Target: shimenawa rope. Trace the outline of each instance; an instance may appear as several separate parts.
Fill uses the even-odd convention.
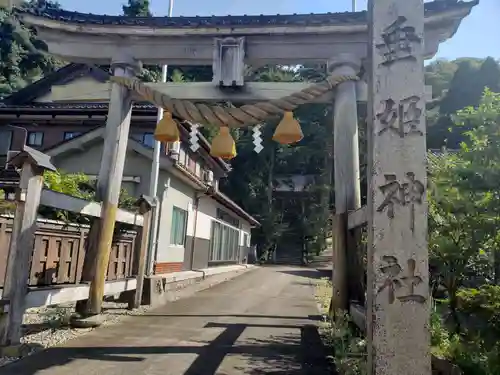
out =
[[[146,100],[168,111],[182,119],[203,125],[211,125],[221,127],[227,126],[232,127],[240,127],[259,124],[268,119],[294,110],[299,106],[310,102],[326,93],[342,83],[350,81],[358,81],[360,77],[347,75],[331,76],[319,83],[314,84],[300,91],[281,98],[253,104],[249,104],[238,107],[223,107],[215,105],[211,106],[201,103],[193,103],[192,101],[175,99],[147,85],[138,79],[125,77],[113,76],[110,80],[136,92]]]

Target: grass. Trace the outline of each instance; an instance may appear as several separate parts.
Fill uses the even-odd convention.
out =
[[[330,353],[329,357],[334,364],[337,371],[340,375],[366,375],[366,340],[358,335],[356,331],[352,328],[349,315],[345,312],[339,311],[335,314],[335,320],[329,318],[329,308],[332,296],[332,286],[331,281],[327,278],[323,278],[317,283],[315,291],[315,297],[323,316],[324,320],[320,327],[320,332],[325,344],[329,349]]]

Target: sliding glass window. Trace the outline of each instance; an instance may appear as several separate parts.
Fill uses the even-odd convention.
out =
[[[212,221],[212,225],[210,249],[210,261],[234,261],[238,260],[239,246],[239,230],[224,224],[216,221]]]
[[[185,245],[186,232],[187,228],[187,218],[188,214],[187,211],[174,206],[173,208],[172,219],[171,231],[170,242],[171,245],[181,246]]]

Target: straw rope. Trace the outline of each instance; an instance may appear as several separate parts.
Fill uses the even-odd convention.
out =
[[[235,107],[223,107],[215,105],[211,106],[201,103],[194,103],[188,100],[181,100],[175,99],[157,90],[152,88],[136,78],[132,78],[113,76],[110,80],[136,92],[146,100],[170,112],[181,119],[204,125],[239,127],[259,124],[268,119],[296,109],[300,105],[308,103],[330,91],[340,84],[349,81],[358,81],[360,77],[347,75],[341,76],[331,76],[319,83],[314,84],[300,91],[278,99]]]

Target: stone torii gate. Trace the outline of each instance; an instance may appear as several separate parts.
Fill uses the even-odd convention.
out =
[[[297,105],[310,101],[333,103],[336,227],[337,239],[343,241],[348,221],[368,222],[369,239],[368,249],[367,328],[369,343],[369,373],[379,375],[431,375],[429,328],[429,311],[426,186],[425,97],[423,59],[434,57],[440,43],[452,36],[462,20],[477,3],[442,0],[424,4],[422,0],[370,0],[368,12],[300,15],[150,18],[133,18],[93,15],[62,11],[16,12],[23,22],[36,28],[39,37],[47,43],[50,52],[66,61],[111,65],[113,73],[105,146],[98,182],[98,191],[104,203],[95,275],[92,283],[90,312],[100,314],[105,271],[120,189],[133,100],[138,96],[166,109],[178,117],[205,125],[228,126],[256,125],[269,116],[293,110]],[[303,83],[244,83],[244,64],[256,67],[268,64],[294,65],[313,62],[328,63],[330,76],[328,81],[309,88]],[[167,83],[144,84],[133,78],[142,65],[214,65],[214,82],[177,85]],[[357,102],[366,100],[368,104],[369,154],[369,200],[365,209],[361,208],[359,171]],[[336,307],[347,309],[345,266],[346,242],[339,242],[334,255],[334,302]],[[236,109],[222,109],[201,103],[220,101],[257,103]],[[367,83],[368,99],[358,97]],[[359,77],[363,66],[366,76]]]

